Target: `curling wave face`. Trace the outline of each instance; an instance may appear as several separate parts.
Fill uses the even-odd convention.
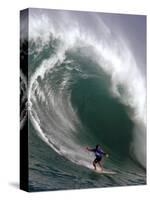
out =
[[[145,108],[145,84],[144,79],[140,73],[135,59],[121,36],[117,36],[113,34],[100,18],[95,14],[90,14],[93,28],[88,27],[85,20],[77,15],[69,13],[65,14],[60,12],[53,17],[53,10],[52,14],[42,14],[36,18],[36,13],[30,14],[29,33],[29,92],[28,96],[29,100],[29,114],[32,122],[40,137],[51,147],[58,153],[75,163],[91,168],[91,156],[87,155],[84,150],[85,145],[93,145],[98,142],[108,149],[117,154],[123,155],[124,159],[130,156],[144,167],[146,162],[145,141],[146,136],[145,129],[146,125]]]
[[[26,78],[20,70],[20,130],[23,128],[25,123],[27,119],[27,83]]]

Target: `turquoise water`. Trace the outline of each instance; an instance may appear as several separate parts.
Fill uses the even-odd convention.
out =
[[[145,170],[140,167],[129,159],[121,159],[110,154],[110,158],[107,160],[105,160],[104,166],[108,169],[118,173],[114,175],[110,175],[104,174],[105,175],[98,174],[93,171],[82,166],[76,165],[68,160],[64,157],[59,155],[55,152],[47,145],[41,140],[37,136],[36,132],[30,123],[29,127],[30,129],[29,142],[29,191],[41,191],[56,190],[73,189],[94,188],[107,187],[120,186],[141,185],[146,184],[146,177]],[[91,164],[92,166],[92,159]]]
[[[130,145],[134,139],[132,135],[134,124],[128,113],[133,111],[131,108],[121,103],[117,98],[112,96],[109,89],[111,84],[109,75],[105,74],[103,70],[99,69],[96,63],[92,62],[89,58],[78,55],[77,50],[66,54],[66,59],[63,63],[56,65],[54,69],[50,70],[42,79],[38,76],[38,86],[44,93],[44,99],[36,90],[34,94],[38,101],[33,100],[33,108],[39,119],[41,128],[48,139],[48,143],[43,142],[30,121],[29,132],[29,150],[30,154],[29,165],[29,187],[30,191],[50,190],[87,188],[100,187],[146,184],[146,178],[145,169],[137,163],[130,154]],[[94,155],[88,153],[82,150],[77,150],[75,144],[80,145],[83,149],[87,146],[94,147],[98,142],[111,156],[104,161],[104,168],[117,172],[117,175],[100,175],[94,172],[82,163],[82,157],[89,157],[88,161],[91,168]],[[61,146],[71,150],[72,155],[62,154]],[[72,111],[69,110],[69,103],[78,118],[79,121],[74,121]],[[61,116],[65,111],[68,115],[65,120]],[[56,95],[55,100],[56,106],[52,104],[53,95]],[[55,152],[48,144],[52,143],[57,152]],[[67,63],[67,60],[73,60],[71,63]],[[71,125],[68,116],[71,118],[72,128]],[[54,136],[54,142],[50,139]],[[76,69],[76,62],[78,66]],[[67,80],[63,86],[65,80]]]

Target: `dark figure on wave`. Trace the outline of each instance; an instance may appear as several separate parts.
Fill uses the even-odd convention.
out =
[[[87,150],[95,153],[95,157],[96,157],[93,162],[94,169],[96,170],[96,164],[98,163],[101,169],[101,171],[103,171],[103,167],[101,162],[103,157],[104,156],[108,157],[109,155],[102,150],[100,146],[101,145],[96,145],[96,148],[90,148],[88,147],[86,148]]]

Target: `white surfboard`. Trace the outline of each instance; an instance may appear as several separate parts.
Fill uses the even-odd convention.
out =
[[[105,169],[102,170],[98,168],[95,170],[93,171],[100,174],[109,174],[113,175],[117,173],[116,172],[107,170]]]

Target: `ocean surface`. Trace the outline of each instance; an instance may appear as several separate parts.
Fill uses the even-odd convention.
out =
[[[28,124],[29,146],[29,191],[35,191],[58,190],[71,189],[94,188],[119,186],[140,185],[146,184],[146,94],[145,79],[140,72],[136,58],[132,53],[124,38],[108,26],[103,19],[103,14],[84,12],[62,11],[38,9],[29,9],[29,33],[28,72],[23,66],[21,69],[21,130],[26,122]],[[94,172],[92,164],[94,157],[93,153],[86,151],[86,147],[94,147],[98,143],[110,156],[103,159],[103,164],[105,169],[117,173],[112,175],[108,174],[99,174]],[[24,49],[26,43],[26,39],[22,34],[21,39],[21,44],[22,54],[25,54]],[[86,22],[90,18],[90,25]],[[26,110],[28,110],[28,123],[27,117]]]

